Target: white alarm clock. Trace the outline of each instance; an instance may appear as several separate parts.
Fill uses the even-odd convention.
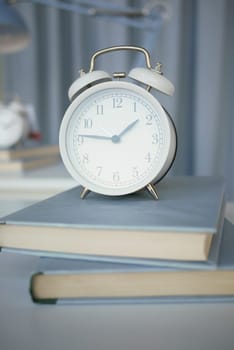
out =
[[[144,48],[131,46],[115,46],[98,51],[91,57],[90,69],[88,73],[81,72],[81,77],[72,84],[69,90],[69,96],[71,103],[65,114],[60,127],[59,143],[61,156],[65,166],[71,175],[84,189],[81,194],[82,199],[90,191],[106,195],[117,196],[129,194],[140,190],[146,187],[156,200],[158,196],[153,185],[163,178],[170,168],[175,158],[177,143],[176,131],[173,121],[167,112],[158,101],[150,92],[151,87],[169,95],[173,94],[174,88],[171,82],[163,76],[160,70],[151,68],[149,53]],[[146,68],[134,68],[127,74],[123,72],[116,72],[111,75],[103,71],[94,70],[94,62],[98,55],[118,50],[126,50],[139,51],[145,55]]]
[[[0,148],[5,149],[9,148],[15,145],[21,141],[25,136],[27,132],[28,128],[27,126],[27,122],[24,115],[24,111],[23,107],[21,103],[17,101],[13,101],[8,105],[1,105],[0,110]]]

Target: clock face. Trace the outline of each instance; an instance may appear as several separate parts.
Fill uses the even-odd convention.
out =
[[[163,176],[170,166],[175,154],[176,142],[175,130],[169,117],[155,98],[141,87],[125,82],[108,82],[91,87],[74,100],[64,116],[60,131],[60,150],[65,165],[72,176],[82,185],[95,192],[112,195],[120,195],[134,192],[155,181]]]
[[[0,111],[0,148],[7,148],[12,146],[18,142],[21,138],[23,134],[24,127],[24,123],[22,118],[14,112],[7,108],[2,108]]]

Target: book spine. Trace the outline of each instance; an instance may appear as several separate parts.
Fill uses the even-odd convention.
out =
[[[53,298],[47,299],[38,298],[35,296],[34,289],[34,279],[39,275],[43,275],[42,271],[37,273],[33,274],[30,279],[29,286],[29,293],[31,297],[32,302],[38,304],[55,305],[57,303],[57,299],[51,299]]]

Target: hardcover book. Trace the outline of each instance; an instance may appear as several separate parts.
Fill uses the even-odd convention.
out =
[[[29,170],[36,169],[55,164],[60,160],[59,156],[45,156],[47,157],[37,158],[31,158],[19,160],[6,161],[0,162],[0,173],[1,175],[5,175],[10,173],[14,173],[23,172]]]
[[[20,160],[29,158],[33,158],[52,157],[59,156],[59,149],[58,145],[39,145],[33,146],[29,144],[29,145],[19,148],[5,149],[1,149],[0,152],[0,161],[7,161]]]
[[[33,205],[3,218],[0,225],[0,247],[39,254],[83,257],[97,259],[122,259],[142,259],[146,263],[154,263],[154,258],[163,261],[184,261],[205,262],[210,258],[216,260],[223,221],[224,195],[224,183],[221,178],[211,177],[167,177],[157,185],[160,200],[154,201],[145,190],[131,195],[119,197],[108,197],[92,193],[85,199],[80,199],[80,187],[76,187]]]
[[[43,167],[54,164],[58,162],[60,158],[58,145],[51,145],[39,144],[35,145],[35,144],[29,142],[21,147],[8,149],[0,149],[0,174],[3,175],[14,173],[18,173],[26,171]]]
[[[161,301],[173,301],[198,300],[212,298],[219,298],[222,300],[228,297],[234,298],[234,226],[226,220],[225,222],[218,264],[215,270],[207,270],[206,265],[201,269],[181,269],[161,267],[145,267],[141,265],[135,265],[107,263],[102,262],[41,258],[39,260],[38,273],[34,273],[30,282],[30,290],[32,297],[35,302],[78,301],[82,302],[92,301],[137,300],[146,299],[150,301],[154,300]]]

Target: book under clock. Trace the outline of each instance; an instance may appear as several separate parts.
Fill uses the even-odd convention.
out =
[[[157,189],[161,198],[155,202],[145,190],[126,196],[109,197],[92,193],[84,200],[80,199],[81,188],[78,186],[2,218],[0,226],[0,248],[15,250],[20,252],[39,255],[94,259],[132,262],[139,259],[141,263],[150,264],[157,264],[165,262],[207,262],[212,254],[212,260],[216,261],[224,217],[225,195],[225,187],[222,179],[215,177],[167,177],[158,184]]]

